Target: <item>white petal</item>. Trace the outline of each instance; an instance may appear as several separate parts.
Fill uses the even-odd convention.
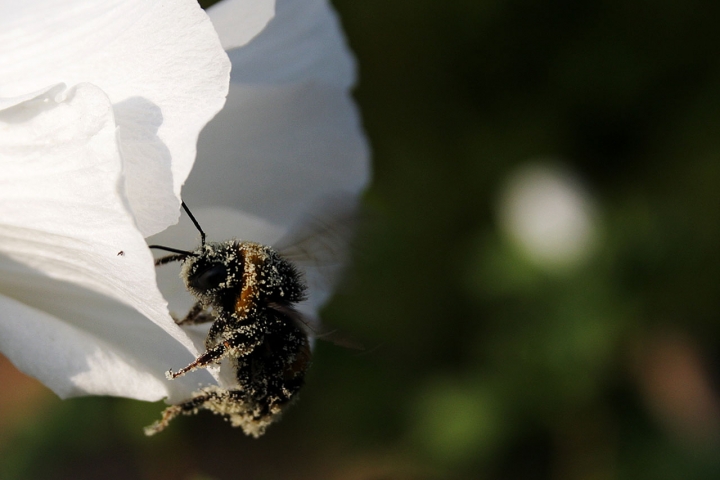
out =
[[[317,213],[312,210],[321,200],[335,195],[356,196],[365,188],[370,176],[369,153],[356,108],[347,91],[354,81],[354,62],[346,45],[336,16],[325,0],[277,1],[276,14],[265,30],[245,46],[230,53],[233,64],[233,77],[226,106],[201,134],[198,146],[198,163],[183,190],[183,197],[196,214],[211,240],[222,240],[233,237],[272,244],[295,225]],[[189,249],[196,246],[197,234],[186,220],[155,240],[159,243]],[[308,302],[300,308],[313,316],[329,295],[328,285],[317,287],[323,282],[314,282]],[[175,285],[175,294],[166,294],[173,302],[182,295],[177,290],[178,280],[174,274],[161,273],[160,285]],[[210,9],[211,18],[215,19],[218,11]]]
[[[359,195],[369,179],[369,155],[354,106],[345,90],[323,85],[306,85],[291,87],[251,88],[231,83],[231,90],[226,107],[202,134],[199,144],[200,159],[183,191],[183,196],[212,242],[235,237],[267,244],[275,243],[294,226],[318,213],[313,208],[324,199],[338,194]],[[152,242],[192,250],[197,244],[198,235],[191,223],[186,220],[155,237]],[[309,299],[299,308],[307,315],[314,316],[328,298],[333,285],[317,279],[316,272],[308,270],[306,276],[311,283]],[[159,281],[167,298],[183,312],[191,302],[177,300],[184,295],[176,272],[168,269],[160,273]]]
[[[209,16],[220,38],[221,43],[225,51],[240,47],[246,44],[260,32],[275,14],[275,0],[225,0],[215,4],[207,10]]]
[[[247,45],[232,52],[233,77],[226,107],[202,132],[198,146],[199,163],[183,190],[183,197],[195,207],[210,206],[235,209],[285,229],[297,223],[319,200],[338,193],[357,195],[367,184],[370,174],[368,147],[361,128],[359,116],[348,92],[355,79],[354,61],[342,35],[336,15],[326,0],[279,0],[276,4],[276,14],[265,29]]]
[[[369,178],[369,155],[356,110],[347,92],[341,88],[317,84],[280,87],[249,87],[232,83],[226,107],[202,132],[198,146],[199,162],[183,191],[183,197],[191,208],[211,205],[237,209],[286,228],[298,222],[319,199],[341,192],[357,194],[365,187]],[[209,226],[205,229],[212,233],[213,229]]]
[[[141,231],[147,235],[160,230],[176,221],[179,207],[179,191],[193,164],[198,132],[224,104],[230,65],[210,21],[194,0],[68,0],[61,2],[36,0],[31,2],[5,2],[0,9],[0,97],[18,96],[62,82],[68,85],[89,82],[102,87],[113,104],[124,155],[127,193]]]
[[[88,394],[121,396],[143,400],[155,401],[167,396],[185,399],[202,382],[206,384],[215,382],[207,371],[196,372],[171,382],[164,380],[164,373],[168,368],[184,366],[193,360],[193,356],[177,342],[169,342],[167,333],[132,309],[88,290],[66,283],[54,281],[28,268],[0,257],[4,274],[12,273],[11,277],[5,276],[0,281],[0,289],[11,297],[0,295],[0,350],[24,372],[38,379],[63,398]]]
[[[141,376],[149,372],[160,376],[160,367],[152,360],[165,350],[186,351],[190,355],[196,353],[193,343],[168,315],[165,302],[157,289],[151,256],[122,195],[122,165],[117,145],[112,107],[106,95],[94,85],[82,84],[59,94],[55,91],[0,112],[0,252],[5,259],[0,268],[5,276],[0,291],[21,304],[37,306],[47,314],[29,313],[29,308],[14,303],[13,310],[37,330],[47,326],[49,338],[75,339],[76,343],[58,348],[79,349],[65,362],[69,365],[83,359],[95,365],[86,371],[82,381],[65,376],[51,382],[42,371],[54,372],[56,358],[23,348],[8,356],[22,369],[28,369],[63,395],[82,393],[107,393],[105,367],[118,372],[118,365],[132,365],[122,348],[130,349],[139,360],[153,366],[140,369]],[[157,338],[157,345],[143,357],[139,344],[121,347],[124,328],[143,323],[155,333],[147,338]],[[13,319],[11,313],[0,310],[7,338],[24,338],[26,325]],[[87,358],[92,344],[87,335],[95,336],[98,345],[119,345],[94,360]],[[124,392],[118,387],[114,394],[158,396],[157,384],[145,393],[140,389]],[[129,308],[118,305],[115,310],[108,306],[112,300],[133,308],[151,320],[153,325]],[[88,312],[85,304],[97,305],[96,311]],[[66,290],[60,290],[63,282],[73,284]],[[67,322],[72,328],[66,326],[50,317]],[[48,342],[40,342],[40,353]]]
[[[29,101],[39,98],[52,98],[54,94],[62,92],[66,89],[66,85],[60,82],[59,84],[48,86],[39,90],[15,97],[5,98],[0,97],[0,111],[4,110]]]
[[[261,33],[243,48],[229,51],[233,66],[232,81],[241,83],[262,85],[296,83],[311,81],[321,82],[340,87],[348,88],[355,82],[355,64],[344,39],[337,16],[326,0],[277,0],[275,16]],[[214,23],[220,20],[212,8],[209,13]],[[223,29],[218,28],[218,32],[223,38]]]

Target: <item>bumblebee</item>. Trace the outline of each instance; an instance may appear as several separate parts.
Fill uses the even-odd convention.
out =
[[[201,244],[195,251],[184,251],[158,245],[149,246],[174,253],[156,260],[156,266],[178,261],[182,263],[180,275],[188,290],[197,300],[186,316],[176,321],[179,325],[192,325],[212,322],[205,343],[206,350],[191,363],[175,372],[169,370],[165,375],[172,380],[188,372],[215,364],[226,358],[230,360],[237,383],[232,388],[206,387],[194,393],[191,399],[165,409],[160,420],[145,429],[146,436],[161,432],[178,415],[192,415],[203,409],[223,416],[235,427],[241,427],[246,434],[259,438],[293,400],[304,383],[304,378],[311,361],[311,350],[305,322],[295,308],[295,304],[305,299],[307,287],[298,269],[271,247],[252,242],[232,240],[219,243],[205,243],[205,234],[185,204],[183,208],[201,234]]]

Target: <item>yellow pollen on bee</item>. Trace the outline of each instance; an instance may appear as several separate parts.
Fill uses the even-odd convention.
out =
[[[243,249],[245,264],[243,275],[243,286],[240,293],[237,298],[235,304],[235,313],[246,313],[255,306],[255,301],[258,295],[259,288],[258,284],[257,273],[262,264],[264,259],[255,251],[247,251],[251,249]]]

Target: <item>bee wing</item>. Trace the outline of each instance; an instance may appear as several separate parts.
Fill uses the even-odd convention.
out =
[[[336,330],[330,330],[316,335],[315,338],[321,340],[330,342],[337,346],[351,350],[364,351],[365,347],[363,344],[343,332]]]
[[[349,260],[351,242],[358,225],[358,200],[349,196],[336,196],[325,198],[316,215],[307,216],[299,223],[294,226],[286,236],[274,244],[274,248],[285,258],[298,267],[304,274],[312,295],[316,292],[329,292],[338,282]]]
[[[309,338],[327,341],[344,348],[363,351],[365,348],[361,343],[336,330],[328,330],[323,327],[318,319],[304,314],[298,310],[290,306],[273,303],[268,306],[278,312],[291,321],[302,330]]]
[[[319,207],[313,210],[319,214],[306,217],[292,228],[274,247],[278,253],[295,265],[303,274],[309,289],[309,298],[295,308],[281,307],[284,314],[293,320],[311,338],[331,342],[341,347],[358,350],[365,350],[360,343],[337,331],[324,328],[316,312],[325,302],[338,283],[349,262],[352,241],[359,225],[359,201],[355,196],[345,195],[336,195],[324,198]]]

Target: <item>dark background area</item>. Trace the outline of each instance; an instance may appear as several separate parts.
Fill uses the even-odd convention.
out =
[[[155,420],[163,405],[108,398],[87,398],[62,401],[3,362],[0,371],[0,479],[344,479],[353,480],[432,479],[720,479],[720,409],[718,402],[720,279],[720,51],[720,3],[688,0],[523,1],[519,0],[390,1],[334,0],[361,69],[357,97],[374,153],[374,182],[365,198],[370,220],[361,232],[353,275],[325,311],[325,322],[362,340],[368,348],[363,353],[320,342],[301,399],[259,440],[248,438],[209,413],[179,419],[163,434],[146,439],[141,428]],[[517,170],[544,157],[577,179],[595,207],[594,228],[601,232],[591,253],[570,267],[555,270],[533,261],[504,233],[497,207],[505,185]]]

